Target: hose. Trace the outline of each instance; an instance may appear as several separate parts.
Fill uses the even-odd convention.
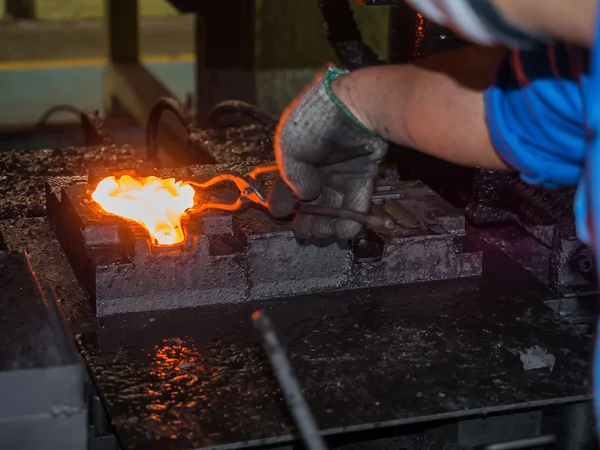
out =
[[[81,112],[80,117],[81,121],[81,125],[83,132],[86,146],[95,146],[102,145],[106,146],[110,145],[114,145],[115,142],[113,137],[105,130],[104,123],[100,117],[98,110],[87,110]]]
[[[84,138],[84,145],[88,146],[105,145],[114,145],[114,139],[106,130],[103,122],[99,115],[99,110],[83,110],[71,105],[65,104],[63,105],[57,105],[47,110],[40,118],[32,130],[33,133],[37,132],[44,128],[48,120],[52,116],[58,113],[64,112],[79,116]]]
[[[70,113],[79,116],[83,113],[79,108],[67,104],[62,105],[57,105],[47,110],[40,118],[34,128],[34,132],[45,126],[49,118],[57,113],[64,112]]]
[[[169,111],[174,114],[185,128],[188,135],[194,132],[196,127],[194,119],[190,111],[175,98],[164,97],[157,100],[150,111],[147,122],[146,131],[147,158],[155,164],[158,164],[158,134],[161,117],[164,111]]]
[[[240,118],[247,118],[260,125],[267,127],[273,127],[277,124],[277,120],[257,107],[246,102],[234,100],[220,102],[212,108],[208,114],[207,121],[207,126],[211,128],[220,128],[224,126],[223,117],[228,115],[232,115],[239,119]]]

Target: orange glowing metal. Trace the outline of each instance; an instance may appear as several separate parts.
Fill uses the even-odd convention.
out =
[[[185,237],[181,225],[181,219],[183,214],[194,205],[194,189],[188,184],[171,178],[163,179],[152,176],[138,179],[125,175],[117,180],[114,176],[104,178],[98,185],[91,196],[106,212],[137,222],[145,228],[152,238],[152,242],[162,245],[170,245],[182,242]]]

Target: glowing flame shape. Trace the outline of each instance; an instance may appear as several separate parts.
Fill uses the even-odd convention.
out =
[[[180,181],[176,182],[174,178],[161,179],[153,176],[137,179],[125,175],[118,179],[113,176],[102,179],[90,197],[107,212],[137,222],[145,228],[152,238],[152,242],[161,245],[170,245],[183,242],[185,237],[181,225],[181,219],[186,210],[194,206],[194,189],[188,184]]]

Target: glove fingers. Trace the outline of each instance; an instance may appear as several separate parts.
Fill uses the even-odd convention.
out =
[[[297,200],[292,191],[282,178],[278,176],[275,180],[267,198],[267,202],[269,210],[273,217],[277,219],[282,219],[290,216],[293,212],[297,202]]]
[[[295,235],[298,240],[306,240],[311,237],[310,228],[310,223],[311,217],[303,214],[297,214],[294,219],[293,226]]]
[[[366,213],[369,211],[372,192],[374,183],[372,177],[367,179],[361,178],[362,179],[347,180],[347,188],[345,192],[342,204],[342,208]],[[343,239],[351,239],[361,230],[362,225],[354,221],[340,220],[336,220],[335,225],[338,236]]]
[[[309,229],[312,235],[317,238],[322,239],[328,238],[336,235],[335,219],[330,217],[322,217],[312,216],[312,219],[310,223]]]
[[[281,166],[282,176],[298,198],[303,201],[310,201],[315,200],[321,194],[322,182],[316,167],[302,162],[297,161],[292,158],[283,158]]]
[[[333,217],[313,216],[312,220],[310,223],[309,230],[312,235],[318,238],[327,238],[336,235],[335,221]],[[342,204],[343,200],[343,196],[336,190],[329,188],[324,188],[322,193],[318,200],[313,203],[320,205],[339,208]]]

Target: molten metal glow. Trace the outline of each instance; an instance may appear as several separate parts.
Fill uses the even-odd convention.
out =
[[[188,184],[180,181],[176,182],[174,178],[162,179],[152,176],[146,178],[136,179],[126,175],[117,180],[114,176],[107,177],[100,182],[91,196],[106,212],[137,222],[145,228],[152,238],[152,242],[162,245],[170,245],[182,242],[185,237],[181,225],[181,220],[183,213],[194,205],[194,189]]]

